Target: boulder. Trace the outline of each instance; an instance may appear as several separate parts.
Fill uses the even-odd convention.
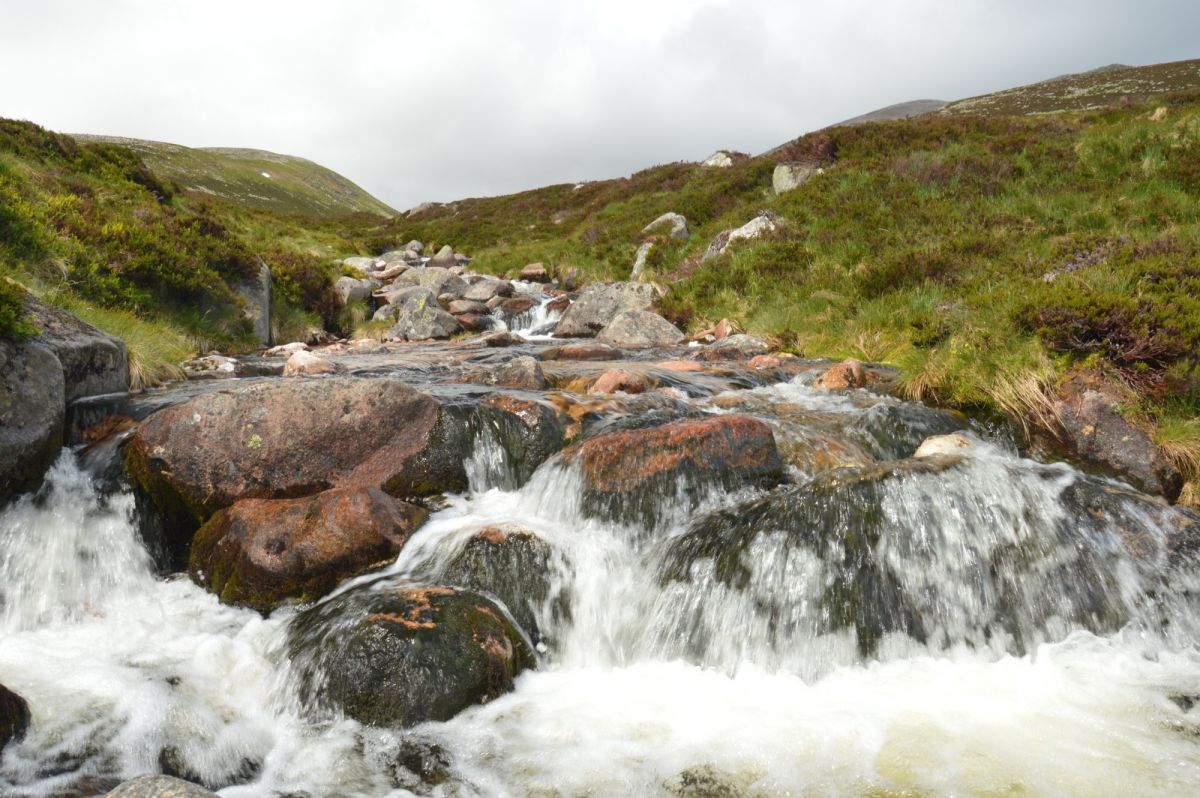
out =
[[[422,242],[414,239],[408,242],[404,247],[404,250],[414,252],[418,255],[422,255],[425,248]]]
[[[311,376],[335,373],[337,369],[334,363],[311,352],[302,350],[294,353],[286,361],[283,372],[283,376]]]
[[[867,381],[866,374],[861,362],[851,357],[833,366],[817,377],[813,384],[815,388],[826,391],[854,389],[864,387]]]
[[[223,603],[245,606],[267,613],[286,601],[308,602],[325,595],[345,579],[391,562],[412,533],[425,521],[427,510],[395,499],[377,488],[335,488],[310,497],[294,499],[244,499],[215,514],[197,531],[190,550],[188,569],[194,581],[219,596]]]
[[[428,721],[446,721],[468,707],[489,702],[512,690],[515,678],[524,670],[536,667],[536,658],[528,641],[505,611],[481,593],[449,587],[371,584],[343,593],[298,615],[288,627],[288,648],[302,700],[316,711],[337,711],[370,726],[407,727]]]
[[[27,701],[0,684],[0,752],[8,743],[22,739],[30,724],[31,716]]]
[[[460,297],[467,288],[465,281],[445,268],[436,267],[431,260],[428,266],[409,269],[395,281],[394,285],[399,286],[403,285],[420,286],[427,289],[436,296],[447,293]]]
[[[546,635],[538,618],[545,612],[556,622],[568,614],[566,599],[561,588],[556,592],[553,570],[555,553],[551,546],[529,530],[508,526],[488,526],[471,536],[457,555],[452,558],[438,576],[439,580],[458,587],[481,592],[499,599],[517,623],[535,643],[540,643]]]
[[[401,276],[411,268],[407,262],[401,261],[402,262],[390,263],[383,269],[373,274],[373,278],[381,282],[386,283],[391,281]]]
[[[426,267],[436,267],[448,269],[458,265],[458,262],[452,247],[445,245],[426,263]]]
[[[255,339],[262,345],[269,345],[272,339],[271,326],[271,310],[273,286],[272,274],[265,261],[259,258],[259,269],[253,277],[234,286],[234,290],[244,302],[243,316],[250,322]]]
[[[634,282],[595,283],[586,287],[579,296],[565,311],[554,332],[555,337],[592,337],[602,330],[620,313],[630,310],[647,310],[653,306],[654,290],[652,285]]]
[[[447,309],[452,315],[457,315],[469,313],[482,314],[487,314],[489,311],[484,302],[467,299],[456,299],[449,303]]]
[[[501,280],[486,278],[470,285],[463,293],[464,299],[486,303],[494,297],[508,297],[512,295],[514,290],[512,283],[506,280]]]
[[[775,195],[779,195],[795,189],[803,185],[815,175],[822,173],[823,169],[815,164],[802,162],[780,163],[775,167],[772,178],[772,184]]]
[[[923,441],[914,454],[913,458],[919,458],[945,456],[959,456],[973,446],[973,442],[966,435],[958,433],[930,436]]]
[[[724,253],[733,242],[740,240],[752,240],[777,229],[777,224],[769,214],[761,214],[738,228],[724,231],[716,236],[701,258],[701,263]]]
[[[370,300],[375,284],[371,279],[360,279],[344,276],[335,281],[334,288],[342,305],[347,305],[357,302],[366,302]]]
[[[432,339],[446,339],[461,331],[462,327],[454,317],[445,311],[427,293],[408,296],[399,303],[388,304],[389,309],[394,308],[395,323],[384,335],[384,340],[407,340],[412,341]]]
[[[708,362],[733,361],[748,360],[756,356],[769,353],[772,347],[767,341],[747,334],[736,333],[718,340],[714,343],[701,349],[695,355],[696,359]]]
[[[718,150],[701,162],[702,166],[710,168],[727,168],[733,166],[734,162],[734,154],[729,151],[722,150]]]
[[[627,430],[600,435],[569,447],[562,456],[566,463],[578,463],[584,483],[584,511],[593,516],[620,520],[634,520],[653,527],[663,498],[678,497],[694,506],[715,488],[729,490],[749,486],[771,486],[783,478],[783,465],[770,427],[756,419],[731,414],[694,419],[688,419],[646,429]]]
[[[668,321],[654,312],[642,310],[633,310],[620,313],[597,335],[596,340],[618,347],[633,348],[674,346],[683,342],[686,338],[681,331]]]
[[[531,356],[522,355],[498,365],[479,366],[467,370],[460,378],[462,382],[501,387],[530,390],[546,390],[547,381],[537,359]]]
[[[339,377],[323,380],[281,380],[246,385],[203,395],[154,413],[142,422],[126,448],[126,467],[172,523],[197,526],[214,512],[244,498],[285,498],[315,494],[336,485],[371,487],[389,486],[394,495],[429,493],[462,485],[461,463],[450,469],[434,457],[442,445],[439,408],[435,400],[395,378],[372,379]]]
[[[1148,434],[1119,412],[1123,396],[1119,389],[1093,375],[1076,375],[1063,385],[1054,405],[1062,443],[1081,459],[1105,469],[1143,491],[1163,496],[1170,501],[1177,499],[1183,487],[1183,477]]]
[[[129,781],[124,782],[106,794],[103,798],[219,798],[218,795],[196,784],[169,776],[161,775],[144,775]]]
[[[36,341],[13,341],[0,339],[0,504],[18,494],[38,487],[45,471],[59,454],[64,441],[65,411],[66,404],[63,367],[49,346]]]
[[[394,249],[385,252],[378,256],[378,260],[383,261],[389,267],[393,264],[405,262],[408,252],[406,249]]]
[[[304,351],[308,351],[309,347],[305,342],[296,341],[286,344],[275,346],[268,349],[263,354],[269,357],[289,357],[297,352]]]
[[[394,285],[374,294],[379,306],[373,315],[373,320],[380,321],[394,319],[407,301],[416,298],[427,304],[437,305],[437,297],[428,289],[420,286],[402,285]]]
[[[527,294],[522,294],[503,300],[500,304],[501,311],[507,316],[511,318],[518,316],[536,307],[539,303],[537,299]]]
[[[61,364],[66,404],[83,397],[129,391],[130,375],[127,348],[123,342],[66,311],[41,301],[31,294],[26,294],[24,308],[30,320],[42,331],[31,340],[50,348]]]
[[[636,281],[640,281],[644,275],[646,268],[648,258],[655,245],[653,241],[648,241],[641,244],[636,251],[635,256],[635,260],[631,272],[631,280]]]
[[[380,261],[373,257],[351,257],[341,260],[343,264],[357,270],[365,275],[370,275],[377,269]]]
[[[650,223],[642,230],[643,234],[651,233],[660,228],[669,227],[669,235],[679,240],[687,240],[689,233],[686,218],[679,213],[669,212],[660,216]]]
[[[599,361],[616,360],[620,358],[621,354],[619,350],[607,344],[595,342],[570,343],[560,347],[546,349],[539,353],[539,357],[543,360],[570,360]]]
[[[614,369],[606,370],[595,382],[588,391],[592,394],[610,394],[618,391],[629,394],[636,394],[645,392],[653,387],[652,382],[646,375],[621,369]]]
[[[545,283],[550,281],[550,273],[544,263],[537,262],[528,264],[521,269],[519,277],[520,280],[530,282]]]
[[[467,313],[455,316],[455,318],[464,330],[472,332],[481,332],[493,329],[496,325],[496,319],[489,313]]]

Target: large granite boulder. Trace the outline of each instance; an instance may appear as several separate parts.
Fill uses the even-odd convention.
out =
[[[370,301],[375,284],[371,279],[358,279],[344,275],[335,282],[334,289],[342,305],[349,305],[355,303]]]
[[[648,310],[653,306],[654,290],[652,285],[634,282],[615,282],[588,285],[565,311],[554,332],[555,337],[593,337],[602,330],[620,313],[631,310]]]
[[[38,341],[16,341],[0,340],[0,503],[39,484],[45,471],[60,452],[64,439],[65,395],[63,371],[61,364],[50,348]]]
[[[131,383],[127,348],[123,342],[64,310],[45,303],[30,295],[26,295],[25,309],[32,321],[42,331],[32,339],[52,349],[62,366],[65,397],[67,403],[83,397],[128,391]]]
[[[482,594],[450,587],[371,584],[341,594],[298,615],[288,629],[289,651],[301,699],[315,711],[335,711],[372,726],[406,727],[427,721],[446,721],[470,706],[486,703],[512,690],[516,676],[537,663],[528,640],[502,609]]]
[[[344,579],[389,563],[427,516],[426,509],[395,499],[377,488],[334,488],[311,497],[295,499],[244,499],[217,513],[197,531],[191,546],[188,569],[195,582],[217,594],[224,603],[248,606],[266,614],[286,601],[310,601],[326,594]]]
[[[667,347],[682,344],[685,339],[684,334],[666,319],[650,311],[631,310],[620,313],[596,336],[597,341],[624,348]]]
[[[677,498],[694,505],[715,489],[729,490],[749,486],[769,486],[783,479],[783,466],[771,429],[764,422],[744,416],[721,415],[695,419],[688,419],[646,429],[635,429],[603,434],[571,446],[562,455],[567,464],[578,463],[584,482],[584,510],[594,516],[639,522],[654,527],[664,498]]]
[[[772,178],[772,186],[775,194],[779,195],[798,188],[806,183],[815,175],[820,173],[824,170],[816,164],[807,162],[795,162],[791,163],[780,163],[775,167]]]
[[[447,268],[434,265],[432,260],[428,266],[409,269],[396,279],[395,285],[410,285],[424,287],[436,296],[451,294],[461,297],[467,287],[465,281]]]
[[[511,297],[514,290],[512,283],[508,281],[485,277],[469,285],[462,295],[464,299],[486,303],[495,297]]]
[[[394,323],[383,336],[384,340],[395,341],[416,341],[434,339],[446,339],[462,331],[462,326],[452,315],[441,308],[435,299],[431,301],[429,291],[423,293],[410,295],[398,303],[388,304],[389,311],[394,308]]]

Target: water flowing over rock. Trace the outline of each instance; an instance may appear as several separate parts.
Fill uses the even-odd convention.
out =
[[[193,783],[172,777],[161,775],[146,775],[123,783],[105,795],[104,798],[219,798],[216,794]]]
[[[630,310],[647,310],[651,308],[654,300],[654,290],[651,285],[633,282],[591,284],[584,288],[580,295],[565,311],[554,332],[555,337],[592,337],[602,330],[620,313]]]
[[[483,385],[532,390],[544,390],[547,386],[546,378],[537,359],[527,355],[516,357],[501,364],[477,367],[469,369],[462,376],[462,381]]]
[[[652,388],[651,381],[644,375],[621,369],[610,369],[601,375],[591,387],[588,392],[598,394],[609,394],[619,391],[630,394],[641,393]]]
[[[0,684],[0,752],[8,743],[21,739],[24,735],[30,723],[30,710],[25,700]]]
[[[783,468],[770,427],[756,419],[730,415],[696,420],[687,420],[652,428],[605,434],[574,445],[563,453],[567,463],[579,462],[585,486],[584,503],[589,512],[605,517],[632,518],[653,527],[662,500],[681,494],[694,504],[702,493],[718,487],[729,490],[745,486],[765,486],[781,480]]]
[[[632,310],[620,313],[611,320],[597,336],[597,340],[618,347],[633,348],[664,347],[678,345],[686,339],[683,333],[670,322],[653,312]]]
[[[448,720],[467,707],[489,702],[512,690],[515,677],[537,663],[526,639],[505,612],[480,593],[439,586],[397,586],[391,589],[350,591],[299,615],[289,629],[290,654],[300,681],[299,691],[312,704],[329,706],[367,725],[405,727],[431,720]]]
[[[195,535],[189,557],[189,570],[195,582],[217,594],[223,602],[245,606],[267,613],[286,601],[309,601],[325,595],[342,580],[389,562],[427,515],[427,510],[396,500],[376,488],[335,488],[309,498],[269,500],[247,498],[215,514]]]

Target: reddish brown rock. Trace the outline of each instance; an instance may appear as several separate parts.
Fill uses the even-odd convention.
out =
[[[427,510],[395,499],[376,488],[335,488],[308,498],[275,500],[247,499],[215,514],[194,536],[189,559],[189,571],[194,581],[218,595],[223,603],[245,606],[267,613],[286,601],[309,601],[329,593],[341,580],[391,562],[413,531],[425,521]]]
[[[550,281],[550,273],[546,266],[540,262],[528,264],[522,268],[519,279],[530,282],[546,283]]]
[[[764,422],[744,416],[721,415],[701,419],[680,421],[658,427],[605,434],[574,445],[564,452],[564,462],[580,464],[585,487],[584,508],[590,514],[625,520],[636,520],[653,527],[658,509],[657,497],[682,494],[694,504],[714,488],[733,489],[750,485],[771,485],[782,479],[783,467],[771,430]]]
[[[464,314],[486,314],[488,310],[485,302],[468,299],[455,299],[448,303],[447,310],[453,315],[458,316]]]
[[[472,332],[481,332],[492,329],[495,319],[488,313],[463,313],[455,317],[461,327],[465,330]]]
[[[702,371],[706,368],[702,363],[694,361],[665,361],[655,364],[659,368],[673,371],[690,372],[698,372]]]
[[[652,383],[645,375],[621,369],[610,369],[602,374],[591,386],[589,393],[596,394],[610,394],[619,391],[629,394],[636,394],[645,392],[653,387]]]
[[[500,305],[502,312],[509,316],[517,316],[537,306],[538,302],[535,298],[528,295],[518,295],[503,301]]]
[[[606,344],[589,342],[580,342],[543,350],[540,357],[544,360],[568,360],[601,361],[618,359],[621,355],[620,350]]]
[[[546,305],[548,311],[564,311],[570,306],[570,300],[568,296],[564,294],[552,298]]]
[[[851,358],[835,365],[819,376],[814,382],[814,387],[821,390],[843,390],[863,387],[867,381],[866,373],[860,361]]]

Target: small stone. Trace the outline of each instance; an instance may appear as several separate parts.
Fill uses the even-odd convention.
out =
[[[335,364],[326,359],[307,351],[297,351],[288,358],[284,368],[283,376],[310,376],[335,373],[337,369]]]
[[[833,366],[817,378],[814,383],[815,388],[826,391],[862,388],[866,383],[866,374],[860,361],[851,358]]]

